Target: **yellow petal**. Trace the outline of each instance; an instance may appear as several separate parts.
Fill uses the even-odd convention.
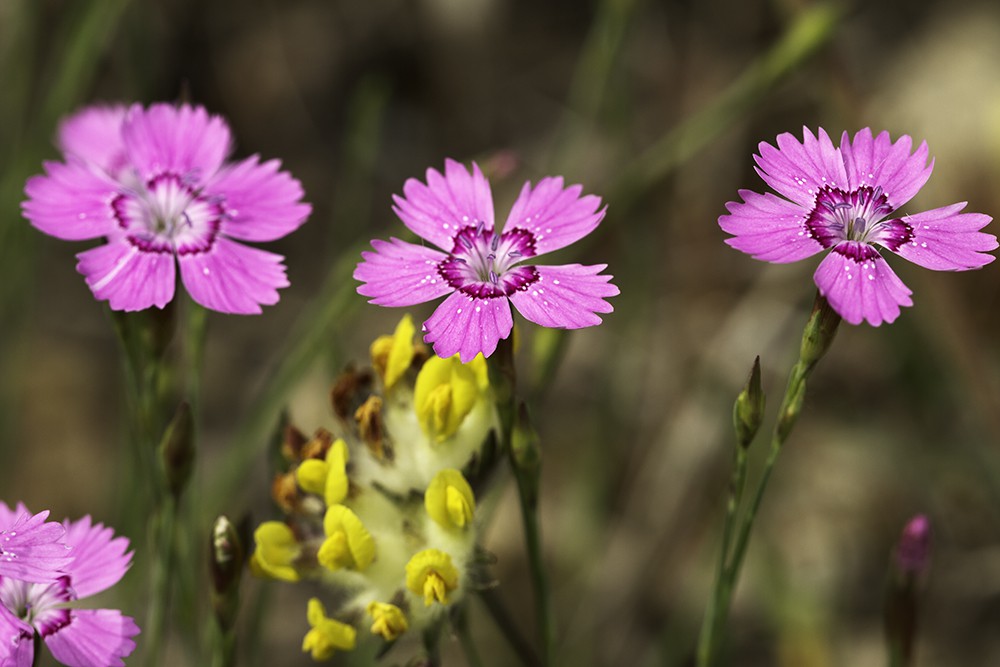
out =
[[[458,589],[459,574],[450,557],[447,553],[434,549],[426,549],[415,554],[406,565],[406,580],[407,588],[412,592],[424,598],[425,605],[429,606],[436,601],[442,604],[448,604],[448,592]]]
[[[296,470],[296,480],[300,488],[304,491],[319,495],[323,494],[326,484],[329,471],[329,465],[324,461],[316,459],[308,459],[300,464]]]
[[[356,630],[351,626],[326,616],[324,607],[317,598],[313,598],[308,601],[307,612],[307,619],[311,627],[303,639],[302,650],[311,654],[314,660],[326,660],[332,657],[336,650],[351,650],[355,648],[356,642]]]
[[[412,318],[407,313],[399,322],[392,336],[382,336],[375,340],[370,349],[373,365],[382,376],[384,385],[387,390],[392,388],[409,367],[412,361],[414,354],[413,338],[416,331]]]
[[[251,559],[251,569],[255,575],[268,577],[293,582],[299,580],[299,573],[292,564],[301,556],[301,549],[290,527],[281,522],[269,521],[262,524],[254,531],[255,549]]]
[[[477,363],[475,359],[468,364],[462,364],[457,355],[448,359],[432,357],[426,361],[417,377],[414,392],[414,401],[418,419],[425,433],[440,443],[455,434],[465,418],[480,399],[487,384],[482,384],[485,379],[485,362]]]
[[[444,528],[463,528],[472,521],[475,509],[475,499],[471,487],[459,471],[454,469],[445,469],[438,472],[432,480],[425,493],[425,508],[431,518]]]
[[[344,505],[332,505],[327,510],[324,520],[324,530],[327,537],[317,555],[320,563],[332,570],[343,568],[351,568],[362,571],[368,567],[374,559],[375,553],[374,539],[354,512]]]
[[[367,606],[366,611],[374,619],[371,628],[371,633],[380,635],[387,641],[393,641],[408,629],[408,622],[404,613],[400,608],[392,604],[373,601]]]
[[[323,495],[328,506],[340,503],[346,498],[349,490],[349,482],[346,467],[349,456],[347,445],[342,439],[338,439],[332,445],[327,454],[326,461],[328,465],[328,471]]]

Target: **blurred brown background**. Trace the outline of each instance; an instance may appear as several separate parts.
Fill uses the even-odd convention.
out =
[[[331,296],[322,286],[331,270],[349,265],[368,239],[404,232],[389,206],[404,181],[449,158],[478,161],[491,175],[499,218],[525,180],[558,173],[603,197],[610,208],[597,236],[557,259],[608,264],[622,293],[603,326],[574,333],[554,384],[535,408],[545,452],[543,527],[555,598],[562,664],[689,665],[718,546],[731,443],[730,405],[759,353],[772,411],[778,404],[812,297],[815,261],[770,267],[726,247],[716,221],[739,187],[764,191],[751,157],[758,142],[822,125],[834,136],[866,126],[928,141],[936,171],[908,212],[968,200],[970,211],[1000,211],[1000,7],[991,2],[900,1],[823,6],[798,1],[488,0],[105,1],[0,0],[0,169],[0,236],[3,499],[73,517],[88,513],[112,525],[123,515],[123,394],[117,345],[106,313],[74,270],[74,254],[90,246],[44,238],[18,216],[23,179],[58,154],[49,144],[58,116],[95,101],[190,100],[229,118],[240,156],[277,157],[302,182],[315,211],[307,226],[270,247],[286,256],[292,286],[260,318],[210,316],[197,488],[212,488],[233,447],[257,461],[241,494],[198,510],[269,517],[265,440],[271,423],[248,439],[241,430],[299,330]],[[845,326],[811,380],[805,412],[782,457],[760,517],[732,615],[729,665],[884,665],[880,607],[888,554],[907,518],[926,511],[934,527],[934,555],[922,612],[918,665],[1000,664],[1000,387],[997,268],[966,274],[935,274],[889,258],[916,301],[891,327]],[[329,423],[325,388],[344,363],[365,357],[369,340],[393,327],[402,312],[367,306],[350,285],[343,315],[317,330],[324,343],[283,395],[303,430]],[[307,587],[271,584],[257,651],[240,664],[312,664],[300,651]],[[508,493],[486,536],[503,597],[533,632],[516,498]],[[472,621],[488,664],[516,664],[488,618],[473,602]],[[818,15],[833,27],[804,34],[814,47],[775,53],[785,36]],[[115,602],[142,619],[141,584]],[[177,649],[174,664],[200,664]],[[248,599],[256,600],[261,583],[246,583]],[[464,664],[460,652],[448,652],[447,664]],[[405,663],[405,646],[388,657]],[[144,535],[130,534],[142,554]]]

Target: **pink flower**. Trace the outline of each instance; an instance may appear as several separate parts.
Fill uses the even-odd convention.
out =
[[[140,632],[133,619],[116,610],[90,610],[68,606],[77,600],[102,591],[118,582],[130,565],[132,552],[126,553],[129,541],[122,537],[115,538],[111,529],[91,522],[90,516],[75,522],[64,521],[65,542],[71,549],[72,560],[50,583],[32,583],[6,575],[0,576],[0,666],[25,667],[33,664],[35,633],[41,638],[58,661],[71,667],[106,667],[125,664],[122,660],[134,650],[135,642],[131,639]],[[17,516],[27,513],[20,503],[15,511],[0,501],[0,528],[13,525]]]
[[[427,184],[411,178],[403,185],[404,196],[394,196],[394,211],[409,229],[441,250],[396,239],[371,241],[375,252],[365,252],[353,276],[363,283],[357,291],[382,306],[408,306],[449,295],[424,324],[425,339],[442,358],[458,353],[464,363],[481,353],[490,356],[500,340],[509,337],[513,324],[510,302],[529,321],[543,326],[572,329],[601,324],[599,313],[612,313],[613,307],[603,299],[620,293],[607,274],[600,273],[607,265],[581,265],[539,266],[523,264],[526,260],[567,246],[593,231],[604,216],[600,198],[593,195],[581,196],[581,185],[564,188],[562,177],[543,178],[534,188],[526,182],[502,229],[496,229],[490,185],[475,163],[471,173],[458,162],[446,159],[444,175],[433,169],[427,169]]]
[[[160,103],[145,109],[141,105],[86,108],[63,122],[58,137],[66,162],[45,162],[45,174],[28,179],[25,190],[29,199],[22,204],[24,214],[40,231],[65,240],[108,239],[106,244],[78,254],[78,267],[97,299],[108,300],[111,309],[132,311],[164,306],[174,298],[177,265],[187,291],[198,304],[220,312],[246,314],[261,312],[261,305],[272,305],[279,300],[277,290],[288,285],[281,256],[239,243],[277,240],[299,227],[310,213],[310,206],[300,201],[303,193],[299,182],[281,170],[278,160],[261,163],[256,155],[236,163],[225,162],[231,150],[230,130],[222,118],[209,115],[204,108]]]
[[[62,569],[73,560],[63,538],[65,531],[61,524],[54,522],[46,522],[48,511],[32,515],[20,504],[16,513],[11,511],[0,500],[0,545],[0,577],[42,583],[52,582],[62,575]]]
[[[795,262],[830,248],[814,274],[814,282],[836,312],[853,325],[865,320],[874,326],[895,321],[902,306],[912,306],[911,293],[885,261],[878,247],[889,250],[916,264],[934,270],[965,270],[982,267],[995,259],[985,252],[998,248],[996,237],[979,231],[992,219],[979,213],[961,213],[965,202],[916,214],[899,216],[896,212],[916,194],[930,176],[934,162],[928,163],[928,149],[925,141],[911,155],[912,139],[905,135],[893,143],[886,131],[874,137],[867,127],[850,139],[845,131],[837,149],[822,128],[816,137],[806,128],[801,143],[788,132],[777,137],[778,149],[763,141],[755,158],[758,175],[783,198],[740,189],[741,202],[727,203],[728,214],[718,218],[722,229],[733,236],[726,243],[761,260],[776,263]]]

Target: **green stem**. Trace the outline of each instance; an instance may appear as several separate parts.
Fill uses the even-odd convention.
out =
[[[537,494],[533,488],[538,485],[512,462],[519,495],[521,515],[524,531],[532,584],[534,588],[536,621],[542,649],[542,665],[548,666],[555,664],[554,641],[554,616],[551,604],[548,582],[542,551],[538,518]]]
[[[829,348],[841,320],[821,295],[817,295],[812,312],[803,332],[798,362],[792,368],[774,428],[769,451],[752,500],[742,516],[731,555],[726,554],[731,533],[746,474],[746,460],[737,456],[733,479],[737,482],[731,492],[724,531],[723,549],[714,590],[709,602],[699,642],[697,663],[699,667],[710,667],[717,660],[734,589],[738,581],[754,523],[780,452],[801,412],[805,395],[807,378],[816,364]]]
[[[172,571],[174,567],[173,559],[174,536],[176,524],[177,500],[170,494],[166,494],[161,505],[152,518],[153,549],[156,557],[153,563],[152,585],[149,612],[146,624],[143,630],[147,666],[158,664],[162,656],[167,613],[170,606],[171,580]]]
[[[497,593],[496,588],[478,591],[479,596],[494,622],[512,648],[526,667],[539,667],[541,663],[533,648],[523,636]]]
[[[728,601],[724,598],[725,588],[718,583],[725,579],[729,551],[745,484],[747,471],[747,458],[746,448],[738,445],[734,448],[733,469],[730,485],[723,530],[723,536],[716,568],[715,589],[709,599],[699,637],[698,658],[698,665],[708,665],[711,658],[714,638],[717,634],[719,621],[722,616],[718,611],[726,606]]]
[[[483,663],[479,655],[478,650],[472,637],[469,628],[467,609],[464,604],[454,610],[451,620],[466,658],[469,667],[483,667]]]
[[[508,338],[500,341],[494,354],[488,358],[489,379],[495,393],[501,428],[500,446],[507,454],[518,489],[519,502],[535,602],[536,620],[540,644],[542,665],[554,665],[554,619],[542,549],[538,516],[540,468],[536,439],[528,424],[526,410],[518,414],[516,407],[516,373],[514,364],[512,340]]]

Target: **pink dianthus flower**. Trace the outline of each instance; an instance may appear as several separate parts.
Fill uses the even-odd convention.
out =
[[[36,632],[59,662],[70,667],[110,667],[124,664],[122,659],[132,653],[136,645],[132,638],[140,632],[133,619],[116,610],[103,609],[93,610],[71,606],[79,599],[101,592],[118,582],[130,566],[132,553],[128,551],[128,540],[123,537],[114,537],[111,529],[91,522],[90,516],[74,522],[66,521],[59,528],[65,531],[62,553],[73,557],[45,583],[34,583],[0,573],[0,666],[27,667],[33,664]],[[14,511],[0,501],[0,529],[9,531],[30,513],[20,503]]]
[[[926,269],[958,271],[979,268],[995,260],[986,252],[998,248],[997,237],[980,231],[992,218],[978,213],[960,213],[966,202],[909,215],[897,214],[927,181],[933,168],[925,141],[911,154],[912,140],[906,134],[893,143],[885,130],[874,138],[869,127],[857,132],[852,140],[845,131],[837,149],[822,128],[816,137],[805,127],[802,143],[788,132],[777,136],[777,148],[761,141],[756,171],[780,196],[739,190],[743,202],[728,202],[728,214],[718,218],[721,228],[734,236],[725,241],[731,246],[761,260],[776,263],[794,262],[830,249],[813,276],[815,284],[834,310],[845,320],[855,325],[865,321],[874,326],[895,321],[902,306],[912,306],[911,293],[885,261],[878,248],[885,248]]]
[[[363,283],[357,291],[381,306],[409,306],[448,295],[423,326],[424,338],[441,358],[458,354],[464,363],[481,353],[490,356],[500,340],[509,337],[513,326],[511,303],[529,321],[548,327],[573,329],[601,324],[598,314],[614,310],[605,299],[620,293],[603,271],[606,264],[586,266],[578,264],[547,266],[523,264],[527,260],[564,247],[591,233],[605,215],[599,196],[583,195],[581,185],[565,187],[561,177],[545,177],[536,186],[524,185],[502,228],[495,228],[493,203],[489,183],[475,163],[471,173],[457,161],[446,160],[444,174],[428,168],[426,185],[415,178],[405,182],[402,196],[394,196],[394,211],[406,226],[438,249],[395,239],[371,241],[375,252],[364,252],[353,276]]]
[[[225,161],[233,148],[229,127],[221,117],[209,115],[203,107],[160,103],[144,108],[140,105],[86,108],[62,122],[57,140],[66,162],[45,162],[45,175],[31,177],[24,188],[29,199],[22,204],[24,214],[37,229],[63,240],[107,239],[106,244],[78,254],[78,268],[97,299],[107,300],[112,309],[131,311],[164,306],[174,298],[177,265],[185,287],[196,303],[224,313],[251,314],[279,301],[277,289],[288,286],[281,256],[244,245],[240,242],[272,241],[300,227],[310,213],[310,205],[300,202],[303,192],[299,182],[282,170],[277,160],[260,163],[257,155],[235,163]]]

